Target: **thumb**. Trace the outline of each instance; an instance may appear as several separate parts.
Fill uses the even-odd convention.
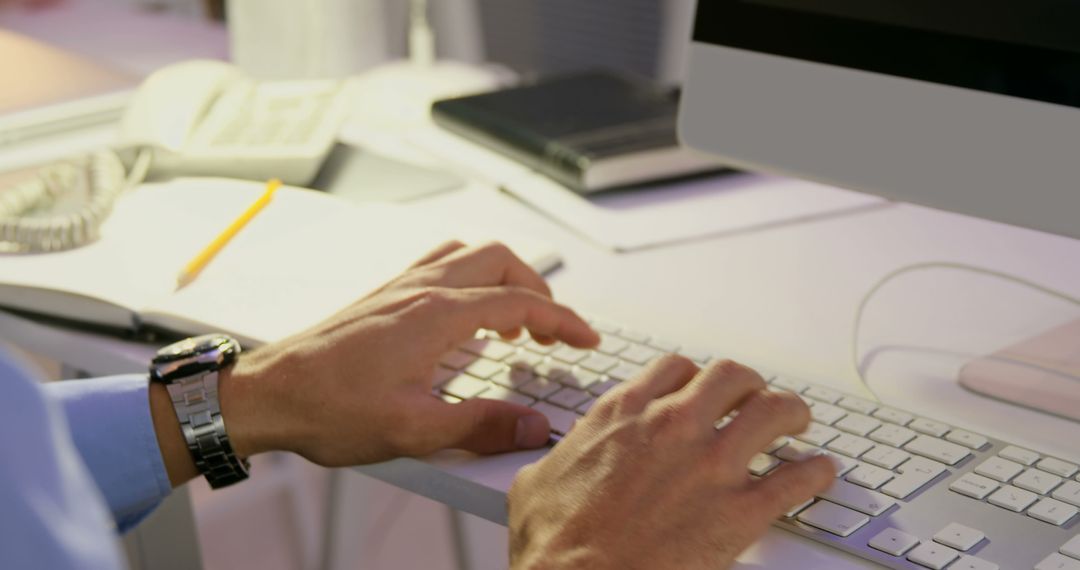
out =
[[[429,419],[439,441],[437,447],[463,449],[482,454],[488,454],[541,447],[549,440],[549,420],[541,413],[521,405],[496,400],[477,398],[454,404],[439,402]]]

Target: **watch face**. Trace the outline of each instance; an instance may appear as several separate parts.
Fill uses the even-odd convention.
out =
[[[183,340],[160,349],[152,362],[150,369],[152,379],[168,383],[176,379],[208,371],[220,369],[232,363],[240,351],[239,344],[230,337],[220,334],[209,334]]]

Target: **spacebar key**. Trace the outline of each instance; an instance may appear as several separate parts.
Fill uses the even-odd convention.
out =
[[[818,495],[818,497],[856,510],[871,516],[878,516],[895,504],[895,500],[883,494],[839,480],[828,489]]]

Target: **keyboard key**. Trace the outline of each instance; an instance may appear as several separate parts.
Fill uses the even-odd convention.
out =
[[[943,423],[923,418],[915,418],[907,427],[917,432],[936,437],[940,437],[944,435],[950,430],[950,426]]]
[[[839,431],[831,427],[822,425],[812,421],[809,427],[804,433],[794,436],[798,439],[816,446],[823,446],[840,435]]]
[[[861,436],[865,436],[882,425],[880,421],[870,417],[856,413],[851,413],[846,416],[834,424],[834,427],[846,432]]]
[[[519,388],[521,392],[537,399],[543,400],[550,396],[563,387],[556,381],[541,377],[537,377],[531,382]]]
[[[937,476],[914,470],[897,476],[883,486],[880,491],[892,497],[899,499],[906,499],[914,493],[926,485]]]
[[[895,504],[894,500],[883,494],[848,483],[839,479],[828,489],[817,496],[821,498],[872,516],[878,516]]]
[[[946,470],[946,466],[936,461],[920,457],[914,457],[898,467],[897,471],[904,474],[911,473],[920,473],[931,477],[935,477]]]
[[[583,415],[588,413],[597,400],[596,398],[590,398],[589,400],[577,407],[575,411]]]
[[[533,405],[536,401],[535,399],[499,386],[491,386],[479,395],[479,398],[486,399],[490,399],[504,401],[529,406]]]
[[[894,425],[884,425],[870,433],[868,437],[875,442],[882,443],[898,448],[915,438],[917,434],[913,431],[909,429]]]
[[[1009,481],[1024,470],[1020,464],[998,457],[991,457],[976,467],[974,471],[979,474],[1004,483]]]
[[[790,441],[787,437],[781,436],[771,442],[762,452],[770,454],[784,446]]]
[[[832,461],[837,471],[837,477],[842,477],[861,464],[854,459],[833,453],[823,452],[822,454]]]
[[[933,536],[933,540],[937,542],[961,551],[968,551],[985,538],[985,534],[978,530],[954,522],[950,524]]]
[[[1072,477],[1076,473],[1078,469],[1076,465],[1055,458],[1047,457],[1038,462],[1036,467],[1053,474],[1066,478]]]
[[[987,438],[964,430],[954,430],[945,435],[946,440],[974,450],[981,450],[988,442]]]
[[[539,411],[548,417],[552,431],[563,435],[568,434],[575,422],[580,416],[574,413],[544,402],[538,402],[532,408]]]
[[[1068,558],[1058,553],[1053,553],[1042,560],[1039,564],[1035,566],[1035,570],[1080,570],[1080,561],[1072,558]]]
[[[806,524],[813,526],[842,537],[848,536],[869,522],[870,518],[863,514],[827,501],[818,501],[797,515],[797,520]]]
[[[552,359],[546,359],[538,365],[533,368],[535,374],[549,379],[554,381],[558,380],[564,376],[572,373],[572,366],[568,364]]]
[[[571,371],[556,378],[557,381],[564,385],[581,390],[586,389],[593,384],[601,380],[601,375],[590,371],[575,367]]]
[[[800,393],[806,389],[809,385],[804,382],[783,376],[778,376],[771,381],[770,385],[785,390]]]
[[[601,337],[601,342],[596,350],[601,353],[612,355],[617,355],[622,351],[629,347],[629,342],[618,337],[607,334],[603,334]]]
[[[595,383],[594,383],[589,386],[587,391],[597,397],[601,396],[611,389],[619,385],[619,382],[611,379],[604,379]]]
[[[1021,512],[1037,500],[1038,496],[1029,491],[1023,490],[1013,486],[1006,485],[989,496],[988,500],[990,503],[1014,512]]]
[[[847,410],[859,413],[865,415],[871,415],[879,406],[876,404],[867,400],[851,396],[846,396],[837,403],[837,405]]]
[[[509,357],[517,352],[517,347],[498,341],[479,338],[475,338],[463,344],[460,348],[465,351],[497,361]]]
[[[441,394],[436,395],[446,403],[454,404],[462,402],[463,400],[454,396],[447,394]]]
[[[1061,553],[1076,559],[1080,560],[1080,535],[1077,535],[1064,544],[1059,550]]]
[[[638,344],[631,344],[627,349],[620,353],[619,357],[622,359],[638,365],[644,365],[660,355],[660,352],[652,348]]]
[[[790,510],[783,515],[787,518],[792,518],[814,503],[815,501],[814,499],[810,499],[794,507]]]
[[[911,455],[904,451],[884,445],[877,445],[874,448],[862,455],[860,459],[868,463],[890,470],[894,469],[902,463],[910,459]]]
[[[1028,516],[1059,526],[1063,525],[1073,518],[1080,510],[1076,507],[1054,499],[1049,498],[1045,498],[1040,500],[1027,511]]]
[[[930,541],[925,541],[908,553],[907,559],[922,566],[936,570],[941,570],[954,560],[958,558],[959,554],[956,550],[940,544]]]
[[[869,440],[848,434],[842,434],[827,445],[827,449],[853,458],[857,458],[864,453],[874,447],[874,444]]]
[[[466,367],[464,371],[473,376],[485,380],[492,377],[497,373],[505,369],[505,365],[488,359],[480,358]]]
[[[526,384],[532,381],[537,377],[531,370],[518,367],[514,367],[501,370],[491,377],[490,381],[506,388],[517,389]]]
[[[881,468],[865,464],[861,464],[846,475],[845,480],[860,486],[870,489],[877,489],[894,477],[892,472]]]
[[[590,397],[587,392],[572,388],[566,387],[552,395],[547,397],[546,401],[566,409],[573,410],[587,401]]]
[[[541,364],[544,360],[544,356],[528,351],[520,351],[503,361],[511,367],[531,369]]]
[[[748,466],[750,473],[757,476],[763,476],[775,468],[780,464],[779,460],[769,455],[762,453],[757,453],[752,458]]]
[[[917,455],[940,461],[948,465],[955,465],[965,458],[970,455],[968,450],[958,445],[925,435],[919,435],[913,440],[904,445],[905,450]]]
[[[814,420],[825,425],[831,425],[845,416],[847,412],[837,407],[823,403],[815,404],[811,409],[811,414]]]
[[[837,403],[843,396],[841,393],[831,389],[819,386],[811,386],[801,393],[816,400],[831,404]]]
[[[443,392],[462,399],[469,399],[478,396],[489,388],[490,384],[467,375],[459,375],[445,384],[440,388]]]
[[[604,354],[594,353],[578,363],[581,368],[598,373],[603,373],[615,367],[619,364],[619,360],[615,357]]]
[[[950,484],[950,490],[980,500],[985,498],[999,487],[998,483],[992,480],[982,476],[968,473]]]
[[[616,367],[608,371],[607,372],[607,376],[620,381],[629,381],[636,377],[644,368],[635,364],[624,362],[620,362]]]
[[[822,455],[824,451],[818,447],[798,441],[789,441],[786,445],[775,452],[776,457],[786,461],[801,461],[818,455]]]
[[[1053,498],[1063,501],[1072,505],[1080,507],[1080,482],[1068,481],[1054,490],[1052,494]]]
[[[873,548],[894,556],[902,556],[919,543],[919,538],[894,528],[887,528],[876,535],[869,541],[868,545]]]
[[[1036,493],[1044,495],[1048,493],[1063,482],[1061,478],[1055,475],[1050,474],[1037,469],[1028,469],[1023,473],[1012,481],[1013,485]]]
[[[949,567],[949,570],[1000,570],[999,565],[987,561],[970,555],[961,555],[959,559]]]
[[[1010,445],[1001,450],[998,454],[1003,458],[1011,460],[1026,466],[1030,466],[1040,459],[1040,454],[1015,446]]]
[[[567,364],[576,364],[587,358],[590,354],[589,350],[575,348],[568,345],[563,345],[551,353],[551,357]]]
[[[889,408],[878,408],[872,415],[877,418],[882,420],[888,422],[902,426],[905,426],[914,419],[912,415]]]
[[[523,346],[527,350],[542,355],[548,355],[558,348],[559,344],[543,345],[534,340],[530,340]]]

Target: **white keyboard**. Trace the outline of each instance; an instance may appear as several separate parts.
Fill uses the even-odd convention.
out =
[[[1007,570],[1080,570],[1080,468],[1075,460],[1052,457],[818,385],[758,369],[773,389],[796,392],[809,404],[814,421],[804,434],[775,441],[753,459],[748,468],[753,477],[763,477],[783,463],[822,453],[834,459],[840,469],[835,485],[815,499],[792,510],[776,525],[894,569]],[[549,418],[555,440],[566,434],[599,397],[619,383],[632,378],[653,359],[665,353],[681,353],[704,367],[713,357],[615,324],[592,320],[603,341],[596,350],[581,350],[560,344],[544,347],[525,336],[507,343],[493,333],[482,334],[443,358],[435,373],[435,393],[450,402],[479,397],[512,401],[540,410]]]

